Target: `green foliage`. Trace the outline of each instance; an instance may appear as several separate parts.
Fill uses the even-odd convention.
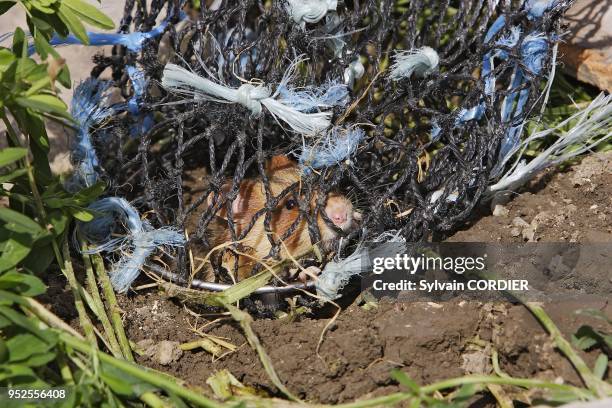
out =
[[[43,294],[46,288],[40,277],[54,260],[61,266],[62,260],[58,249],[66,238],[68,227],[75,218],[84,221],[92,220],[92,215],[84,208],[104,191],[105,185],[97,185],[74,194],[63,189],[59,179],[51,174],[48,157],[49,143],[44,124],[44,120],[54,120],[70,125],[72,120],[63,101],[56,94],[55,81],[70,88],[70,76],[59,55],[47,42],[55,32],[65,37],[72,29],[82,41],[87,42],[83,22],[105,29],[114,27],[111,20],[92,6],[80,0],[23,0],[25,1],[0,1],[0,15],[18,3],[26,10],[28,28],[35,49],[40,56],[40,63],[29,56],[29,38],[21,27],[15,30],[11,47],[0,47],[0,117],[7,130],[9,147],[0,150],[0,251],[0,386],[43,387],[64,385],[60,375],[49,375],[49,367],[57,366],[64,352],[60,346],[58,334],[46,326],[28,308],[30,298]],[[92,381],[82,372],[83,385]],[[81,406],[76,396],[72,406]]]

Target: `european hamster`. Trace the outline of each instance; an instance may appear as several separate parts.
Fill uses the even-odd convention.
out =
[[[244,179],[240,185],[238,195],[232,203],[232,213],[237,237],[248,227],[256,213],[265,207],[266,198],[263,180],[260,178]],[[265,168],[272,196],[277,197],[287,188],[300,181],[301,173],[296,163],[284,156],[273,156],[266,164]],[[354,209],[352,203],[345,195],[330,192],[325,203],[325,213],[335,226],[346,232],[353,230],[362,218],[362,214]],[[270,228],[275,234],[275,240],[282,236],[299,217],[298,203],[293,193],[285,195],[271,215]],[[264,228],[265,211],[262,213],[241,243],[244,252],[257,259],[262,259],[268,255],[271,249],[271,245]],[[226,207],[224,205],[215,215],[207,230],[211,245],[216,246],[232,241],[227,221]],[[306,219],[303,216],[291,235],[283,241],[291,255],[303,253],[312,247]],[[227,252],[222,259],[222,266],[232,273],[238,260],[238,280],[246,278],[256,263],[254,259],[241,255],[237,257]],[[316,218],[321,237],[321,244],[325,249],[339,234],[331,228],[319,214]],[[231,188],[231,179],[223,184],[222,189],[227,193]],[[281,246],[280,259],[288,258],[287,251]],[[209,206],[213,205],[214,198],[211,192],[207,201]],[[314,209],[316,205],[316,195],[311,201],[310,209]]]

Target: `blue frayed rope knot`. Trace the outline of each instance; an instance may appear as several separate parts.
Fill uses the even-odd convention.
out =
[[[340,292],[352,277],[372,271],[372,259],[379,257],[393,257],[397,254],[405,253],[408,247],[405,239],[401,236],[399,231],[390,230],[383,233],[373,240],[373,243],[368,247],[359,245],[352,254],[343,259],[328,262],[319,276],[315,283],[317,295],[326,300],[335,300],[342,296]]]
[[[98,246],[83,252],[89,254],[103,252],[121,252],[121,258],[113,266],[109,273],[111,282],[115,290],[120,293],[125,293],[139,274],[147,258],[156,250],[165,246],[179,247],[185,245],[185,238],[181,232],[173,228],[167,227],[155,229],[147,222],[141,220],[137,210],[124,199],[117,197],[107,197],[93,203],[87,208],[97,215],[91,222],[78,224],[79,231],[87,241]],[[126,236],[112,238],[120,224],[127,232]]]
[[[321,169],[342,163],[350,158],[356,151],[360,142],[365,138],[365,131],[360,128],[354,128],[346,129],[339,127],[334,127],[331,131],[327,132],[323,138],[319,140],[314,140],[311,145],[304,145],[301,152],[298,157],[300,166],[304,174],[310,174],[313,169]]]
[[[285,122],[294,132],[307,136],[314,136],[327,130],[331,125],[332,112],[328,109],[334,106],[343,106],[348,100],[348,90],[346,85],[342,84],[329,83],[321,88],[311,87],[300,90],[291,89],[288,85],[295,75],[299,63],[304,60],[298,58],[290,65],[274,93],[266,86],[252,81],[244,83],[237,88],[230,87],[216,80],[205,78],[177,65],[169,63],[164,68],[161,84],[165,88],[180,94],[191,96],[195,100],[206,100],[219,103],[232,103],[239,104],[249,109],[254,116],[261,114],[265,110],[280,124]]]

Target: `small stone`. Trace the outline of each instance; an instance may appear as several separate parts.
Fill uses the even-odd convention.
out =
[[[156,355],[155,353],[155,360],[161,365],[168,365],[179,360],[183,353],[183,350],[179,348],[179,343],[170,341],[163,341],[158,344]]]
[[[512,222],[512,224],[513,226],[521,228],[528,227],[531,225],[528,223],[520,217],[515,217]]]
[[[598,205],[597,204],[593,204],[590,208],[590,210],[594,210],[594,211],[598,209]]]
[[[528,227],[527,227],[522,230],[522,236],[525,241],[530,242],[534,242],[535,240],[535,228],[534,228],[530,226]]]
[[[150,357],[155,354],[156,350],[156,346],[154,340],[152,339],[146,339],[136,342],[136,346],[135,350],[137,353],[146,357]]]
[[[521,234],[521,230],[519,228],[515,227],[510,230],[510,232],[511,236],[516,237],[520,236]]]
[[[467,353],[462,355],[463,362],[462,367],[464,371],[468,374],[488,375],[492,371],[492,367],[490,363],[491,360],[488,353],[490,352],[488,345],[484,350],[480,350]]]
[[[508,216],[509,212],[509,210],[504,206],[500,204],[498,204],[494,207],[493,212],[493,216]]]
[[[538,228],[539,225],[543,224],[545,225],[550,222],[551,218],[551,213],[547,211],[543,211],[537,214],[536,214],[532,220],[530,225],[534,230]]]

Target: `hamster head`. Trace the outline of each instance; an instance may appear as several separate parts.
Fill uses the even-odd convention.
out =
[[[252,255],[257,258],[263,258],[269,254],[271,246],[264,227],[266,200],[265,184],[261,178],[246,179],[241,182],[236,198],[231,203],[232,217],[238,237],[250,227],[241,243],[252,250]],[[312,247],[306,217],[300,217],[299,200],[303,198],[290,191],[281,198],[270,215],[270,229],[278,240],[281,236],[285,245],[280,254],[281,258],[287,258],[287,249],[293,256],[298,255]],[[272,198],[283,194],[288,188],[301,181],[301,174],[297,165],[285,156],[275,156],[266,163],[265,169]],[[344,195],[337,193],[329,193],[325,202],[325,214],[334,227],[346,232],[353,230],[362,218],[361,213],[355,210],[350,200]],[[226,208],[224,205],[216,214],[214,245],[218,245],[231,240],[227,220]],[[317,224],[321,237],[321,245],[326,249],[330,249],[330,245],[340,234],[326,223],[320,213],[317,218]],[[317,194],[310,200],[310,211],[316,208]],[[231,180],[221,187],[226,194],[231,190]],[[208,205],[212,205],[213,199],[212,193],[208,198]]]

